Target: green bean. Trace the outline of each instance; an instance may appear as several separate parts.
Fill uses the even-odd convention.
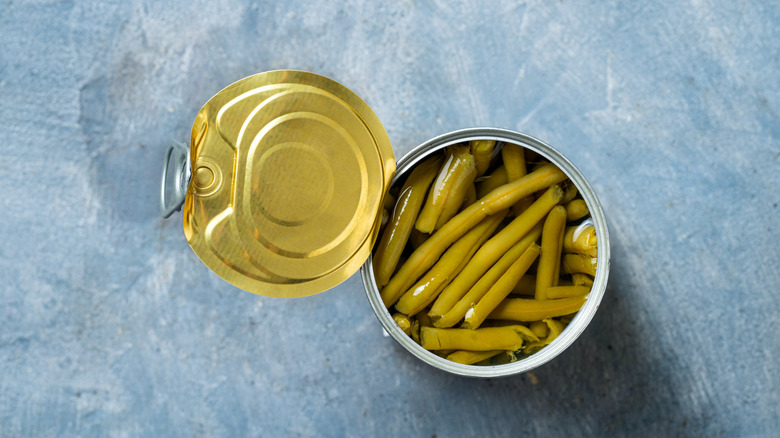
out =
[[[396,203],[396,200],[394,196],[390,193],[386,193],[384,198],[383,201],[383,206],[386,210],[391,211],[393,210]]]
[[[566,184],[563,185],[564,195],[561,201],[561,205],[571,202],[575,198],[578,193],[578,190],[574,183],[569,180]]]
[[[550,330],[550,334],[548,334],[548,338],[550,342],[559,336],[565,328],[563,324],[557,321],[552,318],[546,318],[542,320],[547,323],[548,327]]]
[[[445,358],[456,351],[457,350],[451,349],[447,349],[445,350],[436,350],[430,351],[434,354],[440,357]]]
[[[456,214],[465,197],[468,185],[472,184],[476,175],[476,167],[474,158],[467,147],[457,146],[447,149],[446,154],[447,158],[438,175],[431,186],[426,200],[415,224],[415,228],[424,233],[430,233],[437,229]]]
[[[413,228],[410,233],[408,241],[412,248],[415,249],[422,245],[429,237],[430,239],[430,234],[422,233],[417,230],[418,229]]]
[[[584,200],[580,199],[575,199],[565,204],[565,206],[567,213],[567,221],[571,222],[582,218],[589,215],[589,210]]]
[[[449,310],[433,322],[436,327],[452,327],[465,317],[469,309],[485,295],[490,289],[521,256],[541,235],[541,225],[539,223],[513,246],[503,254],[499,260],[490,266],[486,273],[467,291],[463,297],[453,304]],[[437,316],[438,309],[434,306],[429,313]],[[442,303],[436,302],[442,306],[448,305],[445,300]]]
[[[475,159],[476,163],[477,176],[482,176],[489,167],[494,152],[496,141],[492,140],[474,140],[469,143],[471,152]]]
[[[545,322],[541,321],[534,321],[529,324],[529,327],[534,334],[539,338],[542,339],[548,336],[549,330],[548,326]]]
[[[411,254],[407,261],[380,292],[382,299],[386,306],[392,305],[404,291],[408,289],[416,280],[420,276],[431,267],[447,247],[487,216],[510,207],[520,199],[533,193],[549,187],[566,179],[566,175],[554,165],[549,164],[517,180],[495,189],[458,214],[445,224],[425,242]]]
[[[507,183],[508,181],[505,166],[502,165],[495,170],[489,175],[481,177],[479,182],[476,185],[476,195],[478,199],[483,197],[493,190]]]
[[[534,297],[535,296],[536,280],[536,276],[532,274],[525,274],[513,289],[511,293],[514,295]],[[574,284],[572,282],[563,277],[559,278],[559,286],[571,286]]]
[[[451,361],[462,364],[469,365],[477,363],[490,358],[503,352],[505,350],[493,350],[476,352],[474,351],[459,350],[449,354],[446,358]]]
[[[537,267],[535,297],[538,301],[546,299],[546,288],[557,285],[559,277],[561,256],[564,236],[564,230],[566,223],[566,212],[564,207],[557,205],[550,212],[545,220],[542,233],[541,248],[541,253]]]
[[[416,320],[420,322],[421,326],[432,327],[433,325],[432,321],[429,316],[425,313],[418,313],[415,317]]]
[[[566,227],[564,235],[563,248],[563,253],[575,253],[584,254],[593,257],[597,257],[597,239],[594,225],[587,225],[585,226],[574,226]]]
[[[392,316],[397,325],[402,329],[405,334],[410,335],[411,333],[411,322],[408,316],[401,313],[396,313]]]
[[[525,159],[524,148],[515,144],[507,143],[501,148],[502,158],[507,176],[507,181],[513,181],[527,174],[526,162]],[[516,216],[529,207],[533,201],[533,197],[527,197],[520,200],[512,209]]]
[[[563,323],[551,318],[546,318],[542,321],[548,326],[548,334],[545,338],[538,341],[531,342],[526,345],[524,349],[524,354],[530,354],[537,351],[547,345],[548,345],[561,334],[565,327]]]
[[[420,333],[421,327],[432,327],[432,322],[428,316],[424,313],[419,313],[411,319],[412,322],[411,335],[414,341],[418,344],[420,343]]]
[[[536,279],[535,275],[530,274],[526,274],[520,279],[513,289],[511,294],[526,296],[535,297],[535,289]]]
[[[466,194],[464,198],[463,202],[461,206],[461,210],[473,204],[477,199],[475,186],[472,182],[467,188]]]
[[[513,181],[527,174],[526,163],[524,155],[524,148],[518,145],[509,143],[505,143],[501,149],[502,158],[506,171],[508,181]]]
[[[431,303],[451,279],[459,273],[477,250],[493,233],[508,212],[504,211],[486,218],[475,227],[470,230],[457,241],[453,243],[430,270],[398,300],[395,306],[397,310],[410,316],[414,315]]]
[[[437,230],[456,214],[461,211],[466,199],[469,195],[469,187],[473,187],[473,177],[474,173],[472,172],[461,181],[458,186],[453,188],[452,195],[447,200],[440,216],[435,225],[434,230]]]
[[[576,315],[576,312],[572,314],[563,316],[557,319],[563,324],[564,329],[568,324],[570,324]]]
[[[586,274],[580,273],[572,273],[572,281],[573,285],[578,286],[583,286],[592,287],[594,282],[593,278]]]
[[[501,327],[490,327],[473,330],[465,329],[445,329],[426,327],[421,328],[420,338],[422,347],[428,350],[458,350],[479,351],[502,350],[514,351],[520,349],[525,341],[538,341],[538,337],[528,328],[520,325]]]
[[[437,221],[434,229],[438,230],[442,225],[448,221],[463,208],[468,197],[469,199],[469,205],[476,201],[476,193],[474,185],[474,180],[476,176],[476,164],[472,167],[464,166],[466,168],[461,168],[459,172],[443,208],[442,212]],[[473,157],[470,153],[466,152],[467,157]],[[466,157],[467,163],[472,163]]]
[[[586,300],[583,296],[549,300],[541,300],[517,298],[507,298],[493,310],[488,317],[490,319],[497,319],[522,322],[529,322],[541,320],[550,317],[556,317],[570,314],[578,311]]]
[[[582,296],[586,295],[590,292],[591,288],[586,286],[576,286],[573,285],[569,286],[559,286],[551,287],[547,288],[546,293],[548,299],[553,299],[568,298]]]
[[[478,328],[487,317],[511,291],[513,287],[526,272],[533,262],[539,256],[540,248],[537,244],[533,243],[509,268],[481,299],[466,312],[465,319],[462,328],[474,329]]]
[[[561,266],[561,269],[568,274],[583,273],[591,276],[595,276],[597,264],[597,258],[581,254],[564,254]]]
[[[412,171],[403,187],[393,212],[392,218],[384,230],[373,258],[373,263],[375,278],[378,286],[382,287],[388,282],[396,267],[401,254],[406,244],[425,197],[428,188],[436,174],[441,157],[437,155],[426,159]]]
[[[462,271],[442,292],[432,306],[430,314],[435,320],[451,310],[452,308],[497,260],[511,247],[516,243],[543,218],[546,213],[556,205],[562,194],[560,187],[556,185],[549,189],[525,211],[502,230],[484,244]]]
[[[415,343],[419,344],[420,342],[420,335],[421,325],[419,321],[420,320],[414,319],[412,321],[411,319],[410,335]]]

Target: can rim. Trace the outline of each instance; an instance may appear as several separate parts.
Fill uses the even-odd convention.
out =
[[[605,293],[609,274],[610,248],[607,222],[600,203],[592,187],[579,169],[560,152],[542,141],[529,135],[506,129],[487,127],[477,127],[457,130],[435,137],[419,145],[398,160],[396,172],[388,187],[392,187],[415,165],[435,151],[454,144],[471,140],[482,139],[511,142],[532,150],[549,159],[563,171],[575,185],[589,208],[599,241],[596,273],[591,291],[584,305],[565,329],[555,340],[544,348],[528,357],[509,364],[489,366],[463,365],[450,361],[424,349],[401,330],[384,305],[375,282],[371,254],[361,269],[361,275],[366,293],[373,310],[386,332],[410,353],[433,367],[461,376],[488,378],[514,375],[530,371],[548,362],[562,353],[578,338],[593,318]]]

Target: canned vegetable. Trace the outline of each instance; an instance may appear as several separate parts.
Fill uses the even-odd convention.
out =
[[[542,365],[564,351],[581,333],[595,314],[605,290],[609,271],[609,238],[602,208],[586,179],[563,155],[545,143],[518,132],[492,128],[474,128],[455,131],[427,141],[396,162],[389,139],[377,116],[357,94],[331,79],[308,72],[281,70],[261,73],[236,81],[212,97],[199,111],[194,122],[189,146],[173,142],[164,156],[160,208],[164,218],[181,209],[184,234],[192,249],[210,270],[237,287],[267,297],[294,298],[320,293],[338,284],[360,269],[368,300],[385,331],[416,357],[442,370],[463,376],[492,377],[521,373]],[[394,232],[377,240],[383,225]],[[525,272],[536,272],[532,282]]]
[[[536,316],[519,319],[526,320],[512,327],[525,346],[510,354],[502,353],[511,347],[496,345],[494,350],[474,352],[465,351],[451,352],[452,348],[446,345],[446,341],[433,347],[442,347],[442,349],[433,348],[427,349],[420,345],[419,334],[407,334],[395,321],[391,312],[399,307],[420,316],[417,325],[417,330],[422,326],[435,326],[429,315],[443,292],[444,287],[438,284],[432,287],[439,289],[433,292],[434,298],[422,299],[423,303],[416,306],[406,304],[414,299],[403,302],[403,298],[414,296],[416,291],[418,297],[425,292],[425,287],[436,281],[434,262],[444,259],[447,255],[440,255],[443,250],[435,251],[431,260],[427,260],[416,266],[419,272],[410,275],[415,278],[402,283],[399,293],[390,293],[390,295],[403,295],[398,304],[398,296],[387,297],[384,278],[382,282],[384,287],[380,289],[375,273],[375,264],[373,258],[369,258],[361,269],[361,274],[368,298],[376,315],[388,334],[416,357],[439,369],[459,375],[475,377],[492,377],[505,376],[525,372],[537,367],[551,360],[565,350],[582,332],[593,317],[605,292],[609,270],[609,239],[606,221],[600,204],[592,188],[578,169],[559,152],[550,146],[534,138],[514,131],[491,128],[471,128],[451,132],[432,139],[418,146],[398,161],[397,170],[390,184],[391,191],[399,189],[401,184],[408,179],[414,170],[431,162],[433,156],[443,157],[442,152],[458,146],[469,145],[479,147],[480,142],[489,142],[495,145],[491,167],[496,168],[499,163],[501,157],[505,161],[514,159],[512,153],[500,153],[499,150],[507,145],[519,146],[527,153],[538,155],[539,159],[535,160],[541,162],[548,161],[558,168],[574,186],[579,194],[578,199],[563,199],[575,209],[583,202],[591,217],[582,220],[583,216],[575,211],[570,222],[568,212],[562,207],[558,207],[562,212],[564,225],[568,220],[569,238],[573,242],[566,244],[566,248],[562,248],[563,252],[570,252],[579,256],[589,251],[588,259],[594,258],[596,263],[595,272],[591,272],[592,276],[584,275],[585,281],[578,278],[570,285],[545,290],[553,291],[558,295],[547,297],[536,297],[542,299],[552,298],[559,308],[554,317],[561,317],[561,312],[565,312],[565,318],[571,318],[564,330],[560,318],[551,318],[547,324],[535,324],[527,319],[544,319],[545,309]],[[498,258],[505,254],[498,254],[479,258],[473,250],[460,257],[464,260],[444,276],[452,277],[444,281],[458,282],[457,272],[464,273],[464,266],[469,262],[468,258],[483,260],[496,260],[493,265],[472,269],[478,273],[484,273],[500,262]],[[529,339],[540,338],[533,332],[538,329],[542,335],[546,329],[555,336],[551,343],[536,351],[528,350]],[[467,230],[461,229],[456,231],[444,241],[454,246],[459,242],[468,240]],[[526,248],[533,244],[532,240],[545,245],[541,233],[543,219],[536,227],[536,236],[527,239]],[[526,315],[532,311],[528,306],[535,304],[529,300],[521,301],[513,297],[508,304],[521,304]],[[479,217],[473,212],[469,221],[472,224],[487,222],[491,218],[480,219],[495,211],[489,211]],[[443,325],[449,328],[466,319],[462,325],[469,326],[469,314],[460,317],[456,316],[457,320]],[[558,194],[557,200],[548,204],[554,204],[561,202],[561,197],[573,196],[573,192],[570,188]],[[583,243],[589,232],[595,243],[595,236],[599,237],[596,251],[592,243]],[[489,289],[500,282],[501,272],[485,285]],[[503,282],[522,283],[509,286],[519,293],[524,281],[517,282],[510,278]],[[480,297],[470,302],[465,300],[466,308],[473,312]],[[510,323],[489,321],[486,325],[501,328]],[[404,252],[411,258],[415,256],[412,250],[414,243],[409,243]],[[523,263],[519,260],[514,265],[517,272],[528,270],[528,266],[522,267]],[[479,288],[473,279],[465,285],[466,290]],[[564,278],[573,278],[580,273],[563,272]],[[455,361],[472,362],[481,359],[480,365],[459,363]],[[505,163],[504,169],[493,170],[492,175],[505,171],[509,163]],[[503,230],[511,232],[510,228],[518,229],[517,225],[507,225]],[[553,267],[558,268],[562,257],[560,253]],[[496,338],[489,338],[496,333],[485,333],[489,342],[493,342]],[[521,199],[525,203],[522,207],[528,207],[532,199]],[[510,217],[502,217],[497,220],[505,223],[509,221]],[[520,236],[516,236],[517,246],[522,246]],[[536,285],[532,283],[528,288],[532,293]],[[443,233],[451,235],[451,230],[443,229]],[[543,195],[538,197],[540,204],[544,202]],[[526,254],[527,259],[534,258],[533,254]],[[468,216],[470,212],[463,209],[464,215]],[[496,315],[500,319],[512,317]],[[541,275],[540,269],[537,265],[537,275]],[[559,221],[558,228],[561,233],[562,226]],[[433,312],[433,317],[443,317]],[[536,190],[540,196],[544,190]],[[421,305],[426,307],[425,310],[418,309]],[[431,328],[423,329],[431,333]],[[436,342],[441,341],[436,335]],[[521,259],[518,253],[515,258]],[[573,317],[567,316],[576,312]],[[563,329],[560,335],[556,332]],[[580,246],[572,249],[572,245]],[[544,265],[541,260],[537,264]],[[577,239],[573,238],[576,231]],[[399,268],[398,273],[404,274]],[[474,150],[474,155],[480,153]],[[551,210],[550,205],[545,210]],[[523,220],[518,215],[518,221]],[[530,231],[526,234],[531,234],[535,231]],[[463,236],[459,241],[457,236]],[[526,260],[526,266],[531,264]],[[479,208],[472,208],[475,212]],[[412,323],[412,330],[416,329]],[[582,297],[583,292],[588,294]],[[485,175],[491,174],[489,170]],[[404,187],[409,186],[408,181]],[[418,262],[419,258],[412,261]],[[588,284],[592,280],[592,286]],[[504,308],[510,307],[505,304]],[[499,291],[499,302],[501,297]],[[522,210],[517,210],[521,214]]]

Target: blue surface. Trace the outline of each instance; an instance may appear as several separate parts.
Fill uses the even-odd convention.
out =
[[[597,2],[535,1],[489,5],[479,2],[407,1],[383,2],[311,2],[95,1],[0,1],[0,173],[2,180],[0,244],[0,436],[439,436],[774,436],[780,426],[780,218],[780,8],[777,2]],[[383,120],[398,157],[427,139],[454,129],[485,125],[514,129],[542,138],[568,156],[592,182],[610,222],[613,254],[610,286],[594,321],[572,347],[552,362],[528,374],[494,381],[457,378],[426,366],[383,335],[356,276],[329,292],[296,301],[261,298],[230,286],[208,270],[186,245],[179,215],[161,220],[157,199],[163,147],[172,139],[186,140],[198,108],[225,85],[253,73],[280,68],[305,69],[334,78],[360,94]]]

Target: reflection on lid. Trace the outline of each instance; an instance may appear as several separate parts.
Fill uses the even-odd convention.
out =
[[[308,73],[287,71],[265,73],[247,78],[232,85],[215,96],[200,110],[193,128],[191,150],[194,173],[184,210],[185,234],[193,249],[205,264],[226,280],[245,290],[267,296],[294,297],[309,295],[326,290],[352,275],[366,259],[376,236],[377,215],[381,208],[381,200],[394,170],[392,148],[381,124],[364,102],[346,88],[326,78]]]

